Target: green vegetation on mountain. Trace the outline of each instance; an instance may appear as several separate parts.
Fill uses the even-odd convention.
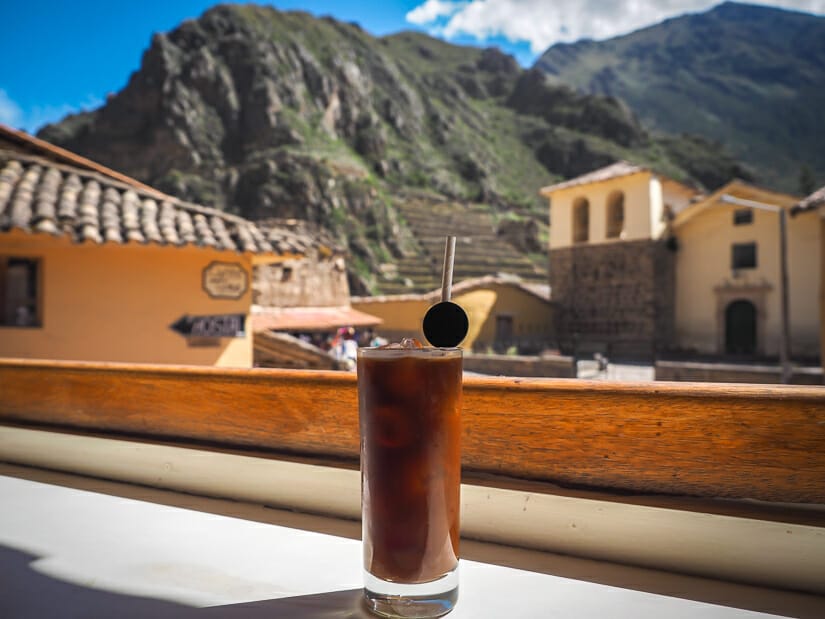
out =
[[[726,2],[705,13],[681,16],[631,34],[600,42],[588,40],[550,47],[534,65],[560,82],[574,86],[582,92],[616,97],[626,102],[647,128],[672,134],[692,133],[720,143],[754,170],[758,183],[798,193],[800,172],[806,165],[822,185],[825,179],[825,18],[812,15],[759,6]]]
[[[677,179],[713,187],[746,172],[716,144],[699,139],[652,138],[617,98],[579,94],[568,86],[552,84],[539,72],[521,70],[513,58],[496,50],[451,45],[422,34],[407,32],[381,38],[372,37],[358,26],[296,12],[280,12],[269,7],[228,5],[213,8],[169,33],[156,35],[126,87],[98,110],[77,115],[43,129],[39,135],[182,198],[212,205],[255,219],[297,217],[323,225],[349,247],[352,291],[360,295],[398,288],[397,266],[422,250],[402,212],[413,194],[420,204],[463,204],[490,211],[492,222],[529,218],[547,223],[547,205],[537,192],[542,186],[623,159],[649,165]],[[542,256],[512,237],[514,228],[501,229],[543,273]],[[462,235],[461,219],[451,222],[452,232]],[[525,223],[524,230],[541,229]]]

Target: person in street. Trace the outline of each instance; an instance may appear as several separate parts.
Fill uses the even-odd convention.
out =
[[[335,358],[339,361],[343,363],[348,370],[354,369],[356,363],[358,344],[356,338],[356,333],[353,327],[339,329],[337,340],[338,340],[333,349]]]

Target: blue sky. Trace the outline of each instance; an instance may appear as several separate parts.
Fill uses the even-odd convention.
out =
[[[3,25],[0,41],[0,122],[32,132],[75,111],[100,107],[108,94],[123,89],[131,73],[139,68],[140,60],[154,32],[171,30],[185,19],[197,17],[216,2],[200,0],[151,0],[120,2],[96,0],[0,0],[0,21]],[[587,38],[603,39],[623,34],[679,14],[707,10],[719,0],[277,0],[258,4],[270,4],[281,10],[301,9],[317,15],[330,15],[342,21],[354,21],[376,36],[408,29],[417,29],[459,44],[496,45],[515,56],[523,66],[529,66],[542,51],[554,43]],[[825,15],[825,0],[750,0]]]

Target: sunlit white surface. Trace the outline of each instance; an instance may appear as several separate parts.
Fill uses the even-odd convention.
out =
[[[0,546],[33,556],[29,568],[48,577],[90,589],[165,600],[193,607],[213,607],[280,598],[305,599],[298,616],[294,610],[271,615],[297,617],[361,617],[359,610],[350,608],[343,614],[312,611],[313,594],[359,589],[361,585],[360,542],[350,539],[8,477],[0,476]],[[771,615],[470,561],[461,561],[460,600],[451,618],[506,617],[511,618],[701,618],[767,617]]]

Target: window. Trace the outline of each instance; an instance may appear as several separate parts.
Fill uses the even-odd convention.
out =
[[[624,196],[623,192],[612,192],[608,198],[607,203],[607,223],[606,227],[607,233],[607,238],[620,238],[624,231]]]
[[[287,282],[291,281],[293,272],[291,267],[285,267],[282,269],[281,276],[281,282]]]
[[[39,260],[30,258],[16,257],[0,257],[0,326],[33,327],[40,326],[39,297]]]
[[[742,244],[734,244],[732,247],[732,263],[731,268],[735,270],[739,269],[756,268],[757,264],[757,254],[756,243],[744,243]]]
[[[747,208],[745,209],[738,209],[733,212],[733,221],[734,225],[747,225],[753,223],[753,213],[752,209]]]
[[[573,208],[573,242],[578,243],[587,242],[589,238],[589,201],[585,198],[578,198],[574,201]]]

